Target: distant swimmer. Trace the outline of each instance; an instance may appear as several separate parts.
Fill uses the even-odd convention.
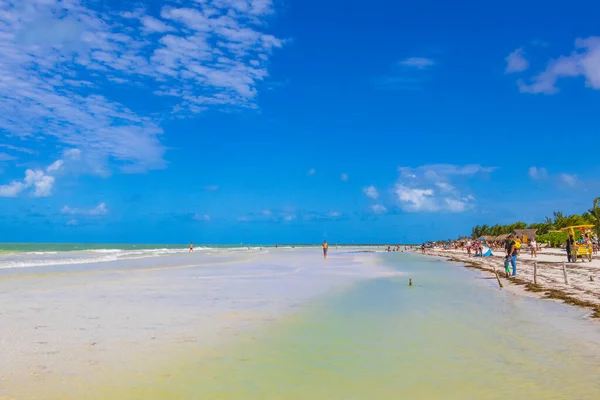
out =
[[[189,253],[194,251],[194,245],[192,241],[190,244],[189,251]]]
[[[323,248],[324,259],[328,258],[327,257],[328,249],[328,245],[326,240],[325,240],[322,246]]]

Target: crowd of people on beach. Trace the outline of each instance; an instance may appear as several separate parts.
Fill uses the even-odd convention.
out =
[[[507,276],[511,274],[516,277],[517,269],[517,260],[522,252],[528,252],[531,258],[537,258],[538,252],[547,247],[547,244],[540,246],[535,237],[530,239],[523,243],[518,235],[510,234],[503,241],[497,240],[491,241],[487,241],[483,239],[476,240],[466,239],[441,243],[424,243],[421,247],[422,253],[425,253],[427,248],[433,247],[444,250],[465,251],[469,257],[483,257],[486,248],[504,252],[504,264]],[[581,235],[579,239],[575,239],[573,232],[570,232],[566,241],[562,247],[566,250],[568,263],[576,263],[579,257],[584,261],[592,262],[593,256],[598,254],[599,250],[599,240],[597,235],[589,230]]]

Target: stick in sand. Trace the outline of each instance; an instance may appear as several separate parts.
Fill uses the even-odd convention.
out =
[[[568,280],[566,268],[565,261],[564,263],[563,261],[562,266],[564,277],[565,284],[568,284]]]
[[[499,276],[496,269],[494,264],[492,264],[493,269],[499,285],[500,289],[504,288],[503,287],[503,286],[499,278]]]
[[[537,261],[534,261],[534,273],[533,275],[534,285],[537,285]]]

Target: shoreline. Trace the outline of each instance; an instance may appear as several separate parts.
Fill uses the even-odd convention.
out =
[[[503,287],[523,295],[530,295],[536,298],[557,301],[570,305],[589,310],[589,318],[600,321],[600,270],[595,263],[566,263],[568,281],[565,285],[562,267],[562,262],[555,262],[538,259],[533,259],[526,255],[520,255],[517,264],[517,277],[505,277],[503,263],[503,256],[496,255],[489,257],[469,257],[465,251],[453,250],[428,249],[424,255],[444,258],[448,261],[460,263],[464,267],[481,271],[486,276],[495,278],[494,266]],[[533,279],[534,261],[537,261],[537,285]],[[518,286],[520,290],[515,290]]]

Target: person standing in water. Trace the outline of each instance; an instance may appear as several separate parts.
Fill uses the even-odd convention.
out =
[[[328,247],[327,241],[325,239],[322,246],[323,249],[324,259],[327,259]]]
[[[192,241],[190,244],[189,251],[189,253],[193,252],[195,250],[193,249],[194,245]]]

